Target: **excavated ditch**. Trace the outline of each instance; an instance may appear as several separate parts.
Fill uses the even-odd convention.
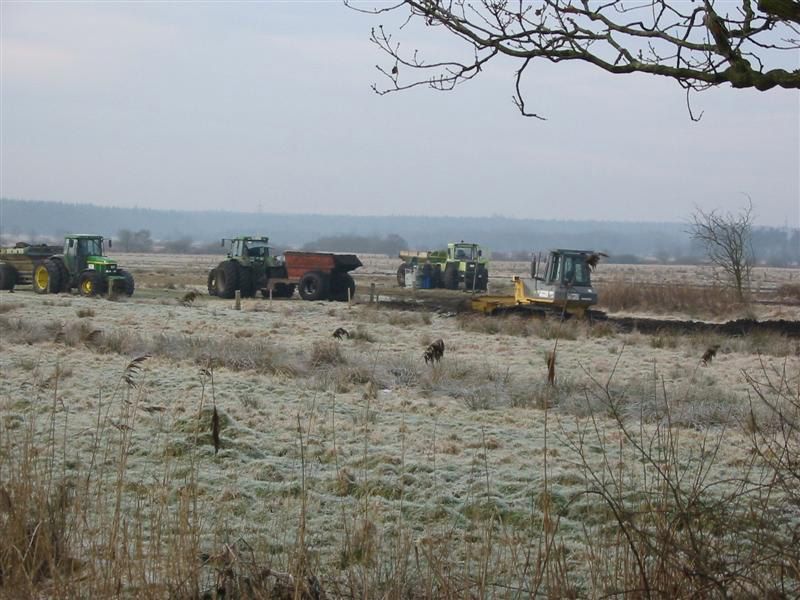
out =
[[[695,320],[663,319],[647,317],[619,317],[592,310],[591,320],[611,323],[622,332],[638,331],[644,334],[650,335],[669,332],[683,334],[715,334],[731,336],[739,336],[763,333],[775,333],[784,335],[790,338],[800,338],[800,321],[786,320],[772,320],[738,319],[720,323]],[[411,311],[430,310],[445,315],[454,315],[471,311],[469,300],[462,298],[419,298],[415,299],[388,297],[379,302],[381,308]],[[544,316],[543,311],[518,310],[514,314],[527,314],[534,318]]]

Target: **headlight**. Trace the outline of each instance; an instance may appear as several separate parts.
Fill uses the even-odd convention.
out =
[[[576,293],[568,293],[567,295],[567,299],[570,300],[580,300],[580,294]]]

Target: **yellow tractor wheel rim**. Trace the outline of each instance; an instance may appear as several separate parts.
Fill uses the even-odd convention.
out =
[[[93,292],[93,284],[91,280],[87,279],[82,282],[82,290],[85,295],[91,295]]]
[[[46,267],[40,265],[36,270],[35,276],[36,284],[39,289],[47,289],[49,282],[49,274]]]

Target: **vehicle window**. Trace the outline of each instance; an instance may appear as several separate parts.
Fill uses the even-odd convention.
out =
[[[458,247],[456,250],[456,258],[464,260],[473,260],[473,248],[469,247]]]
[[[246,246],[249,257],[269,257],[269,249],[268,245],[262,242],[247,242]]]
[[[102,256],[102,244],[100,240],[96,239],[79,239],[77,248],[79,255],[88,256]]]
[[[556,281],[560,281],[560,267],[561,265],[560,256],[556,255],[551,258],[550,271],[548,275],[548,280],[552,282]]]
[[[587,266],[583,257],[575,256],[568,256],[564,258],[564,277],[563,282],[578,286],[582,286],[589,285],[590,278]]]

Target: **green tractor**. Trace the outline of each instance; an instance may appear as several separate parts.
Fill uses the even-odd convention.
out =
[[[477,244],[462,242],[449,243],[446,250],[418,252],[410,251],[400,252],[400,258],[404,261],[397,270],[398,285],[406,287],[407,274],[414,276],[417,288],[442,288],[454,290],[462,288],[468,290],[486,291],[488,283],[488,254]]]
[[[134,279],[130,273],[117,267],[116,261],[104,255],[104,238],[97,235],[74,234],[65,236],[63,254],[56,254],[37,264],[33,269],[32,284],[35,292],[40,294],[70,292],[72,288],[77,288],[82,296],[91,296],[104,294],[110,291],[119,292],[131,297],[134,291]],[[111,240],[107,242],[111,248]]]
[[[363,265],[356,255],[315,252],[289,251],[278,257],[271,255],[267,237],[242,237],[222,240],[222,246],[229,240],[231,244],[227,257],[208,273],[208,291],[210,295],[225,298],[233,298],[238,289],[242,297],[253,297],[259,289],[264,297],[291,298],[297,288],[303,300],[326,300],[347,301],[355,296],[355,283],[349,272]]]
[[[282,267],[276,257],[271,255],[271,248],[267,237],[240,236],[235,238],[223,238],[220,244],[224,247],[227,241],[231,243],[226,259],[208,272],[207,287],[209,295],[232,299],[238,289],[243,297],[254,296],[259,289],[265,295],[266,283],[274,272],[282,273]],[[273,288],[273,297],[290,297],[294,294],[295,286],[290,284],[279,284]]]

